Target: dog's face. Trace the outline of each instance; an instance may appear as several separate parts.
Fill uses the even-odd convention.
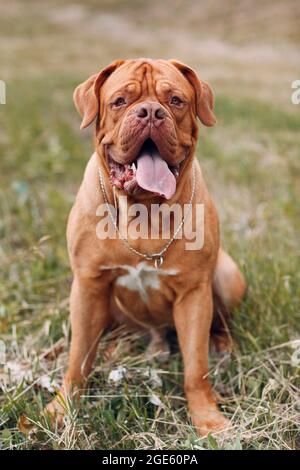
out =
[[[176,189],[176,181],[179,176],[184,163],[193,152],[197,137],[197,115],[205,125],[212,126],[215,122],[213,111],[213,94],[208,84],[201,82],[193,70],[183,64],[174,61],[139,59],[138,60],[116,61],[99,73],[91,77],[74,91],[75,104],[83,119],[81,127],[87,127],[96,117],[96,145],[98,153],[103,156],[109,171],[111,183],[131,194],[146,191],[163,196],[170,200]]]

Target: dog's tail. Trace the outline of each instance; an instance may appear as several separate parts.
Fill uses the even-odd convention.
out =
[[[230,332],[231,314],[234,309],[239,306],[245,294],[246,288],[246,284],[243,276],[233,259],[224,251],[220,249],[214,276],[213,285],[213,299],[214,309],[213,320],[211,330],[212,337],[222,338],[222,341],[226,342],[230,341],[232,343]]]

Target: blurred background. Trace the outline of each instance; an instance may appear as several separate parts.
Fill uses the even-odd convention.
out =
[[[20,448],[130,448],[214,446],[253,448],[294,448],[300,445],[295,428],[299,423],[299,385],[297,381],[299,342],[299,286],[300,106],[291,103],[292,82],[300,77],[300,4],[298,0],[217,1],[175,0],[171,1],[113,0],[60,1],[0,0],[0,79],[6,82],[6,105],[0,105],[0,336],[6,349],[6,362],[0,366],[2,446]],[[234,416],[235,430],[229,442],[198,441],[190,425],[182,404],[181,359],[176,353],[165,368],[163,384],[164,402],[162,406],[141,397],[149,385],[145,377],[136,384],[133,380],[111,398],[106,374],[120,363],[139,372],[145,342],[136,338],[137,346],[132,346],[132,338],[124,335],[122,346],[131,348],[128,358],[122,347],[106,366],[98,359],[93,388],[108,392],[107,398],[97,395],[86,403],[85,413],[71,420],[70,434],[62,438],[47,433],[47,424],[36,414],[61,380],[69,342],[68,299],[71,278],[65,242],[66,221],[87,161],[92,151],[91,130],[79,132],[80,119],[73,106],[72,95],[75,86],[117,58],[133,57],[176,58],[195,68],[201,78],[210,83],[215,93],[217,126],[211,129],[201,128],[197,155],[221,217],[223,245],[239,263],[249,282],[248,299],[235,316],[234,335],[237,347],[229,366],[212,357],[212,376],[216,388],[227,397],[226,413]],[[38,438],[30,441],[16,425],[24,410],[39,424]]]

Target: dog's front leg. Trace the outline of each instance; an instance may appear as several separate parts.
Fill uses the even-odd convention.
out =
[[[68,399],[79,398],[92,367],[101,333],[111,323],[111,319],[109,311],[109,286],[102,283],[101,279],[80,278],[75,276],[72,286],[70,301],[70,314],[72,335],[68,367],[61,390],[54,399],[46,406],[46,412],[56,416],[60,421],[66,411],[66,406]]]
[[[205,436],[210,432],[220,430],[228,427],[228,421],[219,411],[214,397],[208,377],[208,357],[210,330],[212,319],[212,292],[210,283],[205,283],[189,291],[183,295],[179,296],[174,306],[174,321],[177,332],[179,344],[183,356],[184,366],[184,387],[192,420],[198,432],[201,436]]]

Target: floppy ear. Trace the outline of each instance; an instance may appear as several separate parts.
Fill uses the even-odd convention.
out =
[[[93,75],[75,89],[73,96],[74,103],[77,110],[82,118],[81,129],[85,128],[93,122],[97,115],[99,111],[99,99],[100,89],[103,84],[106,80],[118,67],[125,62],[122,60],[116,60],[105,68],[99,73]]]
[[[195,91],[196,99],[196,107],[197,115],[202,123],[207,126],[213,126],[217,122],[215,116],[213,112],[214,106],[214,100],[213,93],[210,86],[205,82],[201,81],[195,71],[186,65],[175,60],[169,60],[186,78],[190,82],[193,87]]]

